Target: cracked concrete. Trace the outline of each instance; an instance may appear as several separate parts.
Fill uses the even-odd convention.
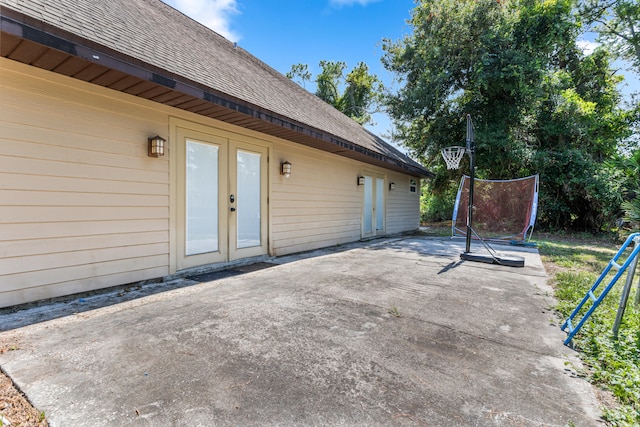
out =
[[[95,308],[74,315],[52,305],[49,310],[61,312],[49,321],[36,314],[46,306],[2,314],[0,340],[15,343],[19,349],[0,355],[1,366],[55,426],[159,425],[380,426],[528,426],[601,425],[594,395],[588,383],[567,373],[564,362],[574,360],[574,352],[561,344],[564,338],[551,307],[554,302],[539,255],[533,248],[499,247],[500,252],[526,257],[524,269],[458,260],[465,242],[443,238],[409,237],[382,240],[269,260],[279,265],[205,283],[186,282],[162,292],[109,305],[114,296],[103,296],[103,304],[93,301]]]

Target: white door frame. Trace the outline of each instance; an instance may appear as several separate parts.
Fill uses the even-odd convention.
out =
[[[170,226],[170,248],[169,261],[171,274],[184,269],[229,261],[246,257],[263,255],[269,252],[268,232],[269,220],[268,202],[269,153],[272,146],[268,143],[245,135],[172,117],[169,121],[170,206],[169,218]],[[186,150],[187,140],[218,148],[218,247],[216,251],[199,254],[187,255],[186,250],[186,163],[187,157]],[[260,244],[244,248],[237,248],[236,211],[230,210],[236,203],[230,203],[230,194],[237,194],[237,150],[260,155]]]

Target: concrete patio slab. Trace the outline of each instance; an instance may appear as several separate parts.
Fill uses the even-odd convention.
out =
[[[499,251],[526,257],[524,269],[459,260],[464,241],[441,238],[410,237],[382,240],[270,260],[275,266],[176,289],[47,321],[39,321],[43,308],[33,308],[33,321],[29,323],[29,311],[2,314],[0,340],[19,349],[0,354],[0,364],[39,409],[44,411],[52,426],[164,425],[369,426],[527,426],[602,425],[590,384],[570,374],[565,362],[574,360],[574,352],[561,344],[564,337],[552,310],[553,300],[539,255],[531,248],[501,247]]]

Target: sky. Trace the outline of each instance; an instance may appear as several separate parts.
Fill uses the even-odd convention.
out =
[[[411,27],[406,23],[415,4],[412,0],[178,0],[162,0],[222,35],[283,74],[291,70],[292,65],[301,63],[309,65],[309,70],[315,77],[320,70],[319,64],[321,60],[344,61],[347,65],[347,72],[360,62],[365,62],[369,68],[370,73],[377,75],[385,85],[393,87],[393,75],[383,67],[380,60],[383,55],[381,43],[384,38],[397,40],[411,33]],[[371,131],[383,137],[390,134],[391,122],[385,114],[375,114],[375,125],[366,125]],[[315,85],[307,83],[306,88],[314,92]]]
[[[347,72],[360,62],[366,62],[371,73],[377,75],[387,87],[395,88],[394,76],[383,67],[380,60],[383,55],[381,44],[383,39],[398,40],[411,33],[411,27],[406,23],[415,4],[413,0],[192,0],[162,0],[185,14],[214,30],[283,74],[290,71],[292,64],[307,64],[314,77],[318,73],[320,60],[344,61],[347,65]],[[366,127],[383,138],[390,134],[391,122],[384,114],[375,114],[374,119],[377,124]],[[640,92],[640,82],[637,75],[625,70],[624,64],[618,63],[616,65],[627,78],[627,84],[621,88],[623,93]],[[582,41],[585,49],[594,48],[592,39]]]

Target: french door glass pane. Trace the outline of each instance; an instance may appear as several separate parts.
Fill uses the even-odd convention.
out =
[[[376,230],[383,230],[384,224],[384,206],[383,202],[384,196],[384,179],[378,177],[376,180]]]
[[[186,146],[186,244],[185,255],[193,255],[218,251],[219,246],[218,232],[218,146],[191,141],[187,141]]]
[[[373,179],[369,176],[365,176],[364,195],[364,228],[363,226],[364,233],[371,233],[373,230]]]
[[[243,248],[260,246],[261,223],[260,212],[261,203],[260,202],[261,154],[239,151],[237,151],[237,248]]]

